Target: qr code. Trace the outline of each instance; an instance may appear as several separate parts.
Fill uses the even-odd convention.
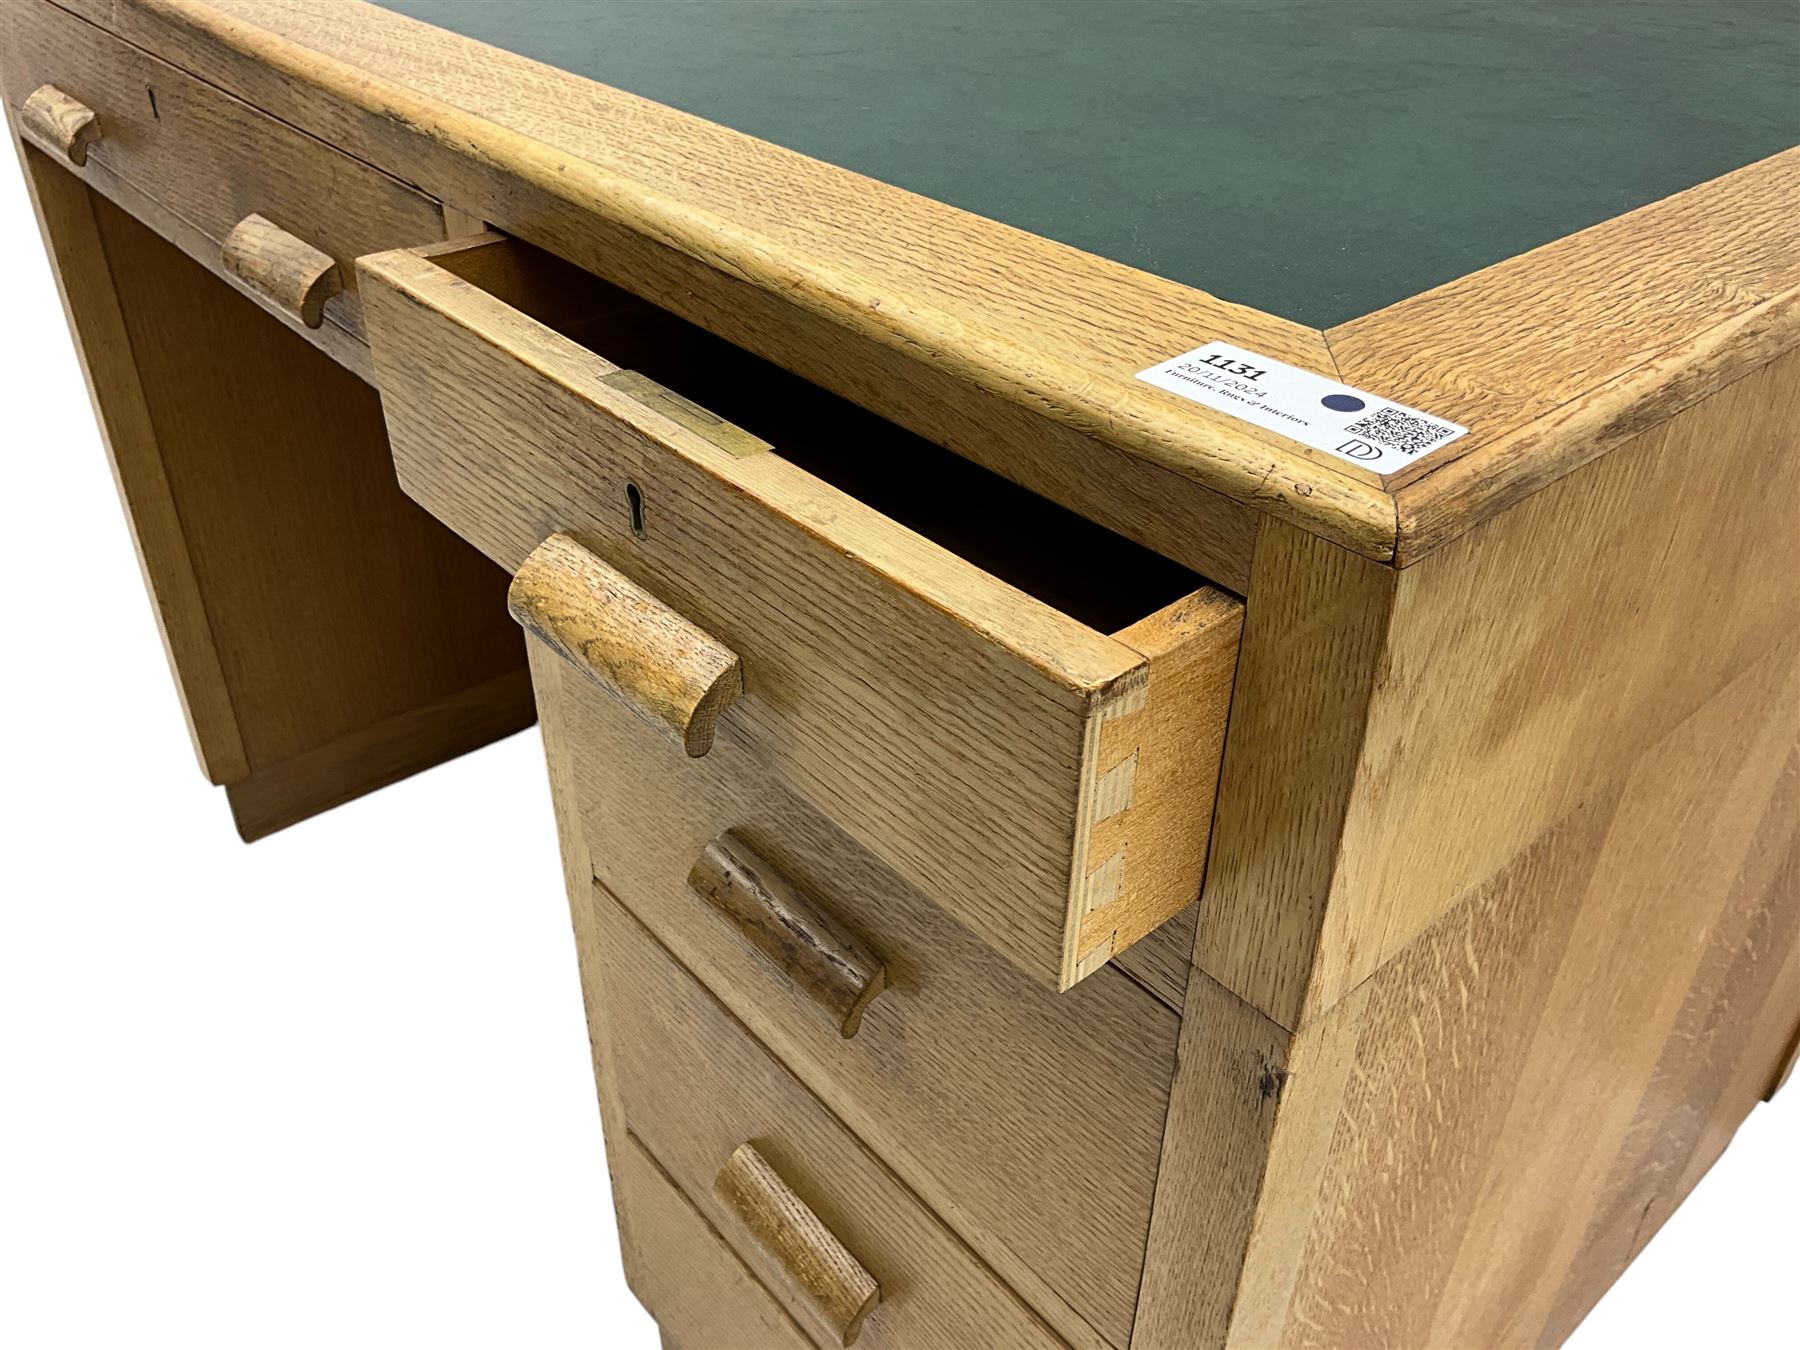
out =
[[[1345,431],[1387,444],[1408,454],[1418,454],[1455,433],[1456,428],[1392,408],[1387,408],[1347,425]]]

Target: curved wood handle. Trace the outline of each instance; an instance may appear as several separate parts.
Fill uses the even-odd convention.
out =
[[[20,120],[35,138],[56,149],[77,166],[85,166],[89,146],[101,136],[101,128],[97,113],[52,85],[45,84],[29,95],[20,108]]]
[[[736,654],[629,580],[573,538],[561,533],[549,537],[528,556],[508,590],[511,616],[589,678],[682,746],[690,758],[704,756],[711,747],[719,714],[743,691],[742,666]]]
[[[751,1143],[744,1143],[735,1150],[715,1181],[715,1189],[770,1258],[781,1268],[806,1303],[838,1343],[847,1348],[854,1343],[867,1316],[881,1300],[880,1285],[791,1189]]]
[[[855,1036],[867,1005],[887,987],[884,963],[857,938],[788,881],[731,830],[710,841],[688,875],[688,886],[734,923],[746,940],[771,959],[816,1001],[832,1013],[845,1039]]]
[[[228,272],[282,309],[296,316],[308,329],[321,326],[325,301],[342,290],[342,277],[335,259],[258,214],[251,214],[232,229],[223,246],[223,264]]]

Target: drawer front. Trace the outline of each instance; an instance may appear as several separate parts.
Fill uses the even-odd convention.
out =
[[[607,354],[624,359],[658,315],[617,308],[587,348],[538,322],[489,275],[518,280],[521,247],[504,242],[363,259],[365,305],[400,481],[409,493],[501,564],[517,572],[548,537],[566,531],[607,572],[649,595],[741,662],[742,693],[718,720],[719,736],[743,746],[1028,974],[1059,989],[1069,987],[1193,901],[1198,894],[1241,615],[1237,601],[1205,585],[1112,633],[1098,631],[975,565],[764,445],[757,425],[703,434],[705,412],[652,396]],[[611,670],[645,655],[608,648],[598,608],[551,639],[600,649]],[[769,415],[803,431],[812,390],[787,384]],[[730,355],[701,346],[672,364],[704,381]],[[565,299],[569,286],[517,288]],[[642,698],[665,693],[640,680]]]
[[[627,1280],[635,1294],[659,1323],[664,1346],[682,1350],[811,1350],[811,1344],[781,1307],[666,1176],[636,1138],[627,1134],[613,1153],[611,1167]]]
[[[318,252],[340,290],[323,299],[323,319],[354,336],[363,333],[354,262],[361,254],[443,239],[445,228],[440,203],[42,0],[13,0],[0,8],[0,77],[21,132],[135,214],[142,196],[162,209],[142,212],[149,223],[206,264],[295,322],[316,327],[319,315],[298,311],[317,302],[328,288],[301,283],[291,293],[285,283],[305,268],[309,250]],[[80,166],[38,130],[42,122],[21,110],[44,85],[94,113],[93,133]],[[235,275],[226,262],[226,241],[251,217],[261,217],[275,230],[273,235],[239,234],[241,256]]]
[[[883,1347],[1019,1350],[1060,1344],[1011,1292],[697,984],[638,923],[597,886],[592,893],[600,939],[599,1002],[627,1128],[765,1287],[817,1344]],[[861,1317],[839,1307],[846,1286],[859,1308],[876,1299]],[[783,1201],[771,1217],[758,1177]]]
[[[1177,1015],[1117,970],[1105,969],[1066,994],[1041,989],[829,823],[740,747],[721,743],[703,760],[667,755],[661,738],[533,641],[532,660],[543,724],[566,745],[581,828],[596,875],[713,993],[1007,1278],[1062,1328],[1086,1324],[1120,1345],[1128,1338],[1144,1252],[1178,1032]],[[714,903],[721,880],[718,842],[729,830],[730,866],[748,860],[778,897],[790,941],[775,947],[744,918],[755,897],[740,896],[735,916]],[[834,957],[847,943],[882,974],[848,1036],[837,975],[856,962],[807,959],[823,947]]]

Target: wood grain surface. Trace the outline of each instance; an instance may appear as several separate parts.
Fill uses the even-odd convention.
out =
[[[1201,855],[1193,846],[1158,857],[1151,841],[1204,831],[1211,754],[1230,687],[1238,602],[1208,586],[1143,653],[1012,586],[775,452],[738,456],[610,385],[613,363],[426,259],[404,251],[362,260],[365,301],[399,478],[407,491],[500,564],[514,570],[548,533],[564,531],[743,659],[745,690],[725,726],[846,827],[1037,978],[1065,988],[1198,896]],[[605,344],[629,360],[630,324],[613,320]],[[1151,669],[1184,661],[1192,666],[1164,692]],[[1128,764],[1141,742],[1153,769],[1139,785]],[[1121,919],[1082,930],[1086,915],[1113,906]],[[1198,752],[1185,762],[1156,748],[1185,742]],[[1023,538],[1016,549],[1053,552],[1056,540]],[[802,384],[787,395],[795,401],[824,396]]]
[[[1351,555],[1292,530],[1249,606],[1236,727],[1257,736],[1263,705],[1337,671],[1351,689],[1311,701],[1316,759],[1294,781],[1335,786],[1292,804],[1228,744],[1216,850],[1252,833],[1226,830],[1245,803],[1265,802],[1272,828],[1230,866],[1220,851],[1200,922],[1134,1345],[1558,1344],[1696,1183],[1779,1073],[1800,1009],[1800,800],[1800,574],[1782,565],[1800,501],[1800,351],[1734,383],[1397,573],[1387,568],[1363,604]],[[1264,671],[1308,667],[1322,674],[1260,690]],[[1265,914],[1239,899],[1238,876],[1259,875]],[[1272,1117],[1247,1085],[1261,1057]],[[1243,1004],[1201,972],[1241,981]],[[1307,598],[1323,583],[1339,606]]]
[[[584,979],[598,980],[628,1127],[797,1322],[818,1328],[811,1297],[797,1288],[782,1256],[772,1254],[733,1206],[715,1192],[713,1181],[745,1140],[751,1140],[794,1197],[880,1285],[885,1296],[863,1324],[857,1344],[879,1350],[970,1346],[1049,1347],[1062,1343],[1015,1295],[712,998],[602,888],[592,891],[602,937],[599,968],[584,970]]]
[[[699,1350],[728,1346],[736,1350],[812,1350],[813,1344],[729,1248],[694,1205],[684,1197],[636,1139],[627,1134],[609,1155],[617,1206],[630,1217],[621,1246],[629,1287],[658,1321],[664,1344]]]
[[[1800,345],[1800,215],[1792,207],[1800,188],[1800,147],[1330,330],[1327,336],[1343,378],[1471,426],[1471,435],[1432,456],[1420,482],[1399,488],[1398,563],[1408,565],[1479,523]]]
[[[101,122],[93,110],[50,84],[45,84],[33,91],[20,106],[18,116],[21,125],[40,141],[52,147],[71,163],[80,166],[86,164],[88,148],[102,133]]]
[[[726,736],[703,761],[674,756],[655,734],[534,644],[534,670],[554,672],[554,695],[539,678],[546,728],[563,747],[558,809],[584,841],[594,874],[718,998],[1066,1339],[1077,1344],[1122,1343],[1129,1334],[1175,1055],[1177,1016],[1111,966],[1062,995],[1038,987],[926,896],[882,865]],[[855,934],[885,964],[889,986],[868,1006],[856,1037],[846,1041],[803,984],[790,980],[687,888],[692,861],[727,827]]]
[[[322,324],[326,301],[343,290],[342,274],[336,261],[328,254],[284,230],[259,214],[251,213],[233,227],[224,240],[221,257],[225,271],[280,308],[295,316],[306,327],[316,329]]]
[[[572,537],[558,533],[549,537],[528,555],[508,589],[508,608],[515,619],[584,675],[696,758],[710,750],[719,716],[743,691],[742,663],[736,654],[622,575]]]
[[[1793,1015],[1797,915],[1792,902],[1796,840],[1796,644],[1788,640],[1668,733],[1603,794],[1576,807],[1307,1035],[1356,1038],[1351,1075],[1289,1080],[1295,1128],[1317,1144],[1315,1089],[1339,1095],[1329,1146],[1301,1203],[1270,1226],[1270,1249],[1250,1253],[1263,1303],[1242,1302],[1242,1344],[1553,1344],[1562,1340],[1695,1183],[1758,1098],[1782,1045],[1768,1030]]]
[[[823,1328],[826,1343],[848,1347],[856,1342],[864,1321],[880,1302],[881,1291],[878,1283],[750,1142],[735,1148],[714,1182],[714,1190],[808,1309],[814,1325]]]
[[[1800,352],[1791,353],[1554,484],[1403,572],[1376,568],[1363,599],[1339,579],[1331,607],[1307,597],[1324,570],[1289,580],[1270,570],[1275,604],[1248,612],[1241,685],[1221,790],[1217,846],[1195,960],[1283,1025],[1298,1027],[1370,976],[1433,920],[1800,622],[1800,570],[1779,565],[1800,506]],[[1287,763],[1333,757],[1335,820],[1306,803],[1330,777],[1318,761],[1300,773]],[[1269,716],[1281,727],[1279,748],[1258,752]],[[1331,560],[1339,572],[1356,569],[1347,554]],[[1331,547],[1302,542],[1301,555]]]
[[[1088,806],[1086,881],[1079,894],[1083,910],[1072,919],[1079,927],[1078,948],[1083,966],[1089,968],[1129,949],[1197,897],[1205,868],[1214,801],[1241,636],[1243,607],[1216,592],[1206,591],[1187,597],[1116,634],[1120,641],[1145,656],[1150,678],[1140,707],[1100,720],[1096,775]]]
[[[845,1039],[855,1036],[868,1003],[886,988],[886,971],[877,955],[729,829],[709,842],[688,874],[688,887],[735,925],[747,942],[772,960],[782,973],[829,1011]]]
[[[103,365],[89,349],[88,370],[169,639],[170,651],[208,773],[233,785],[232,803],[245,833],[259,834],[529,723],[530,693],[521,679],[524,644],[504,613],[505,576],[404,497],[395,484],[376,392],[44,157],[45,221],[56,235],[73,230],[52,253],[75,264],[64,284],[93,342],[107,344]]]
[[[1324,917],[1342,863],[1339,842],[1359,782],[1369,705],[1379,687],[1396,582],[1395,572],[1295,528],[1271,521],[1260,539],[1220,784],[1205,898],[1199,912],[1193,963],[1284,1026],[1297,1026],[1319,952]]]
[[[1790,633],[1568,812],[1342,1001],[1291,1035],[1199,973],[1193,976],[1133,1347],[1559,1344],[1709,1168],[1778,1071],[1800,998],[1800,908],[1800,633]]]
[[[1250,540],[1244,506],[1298,520],[1379,556],[1391,554],[1393,515],[1384,493],[1318,465],[1280,438],[1134,380],[1136,371],[1217,337],[1314,370],[1333,370],[1321,336],[1314,331],[907,193],[626,94],[379,10],[355,8],[356,21],[285,0],[231,0],[225,4],[76,0],[72,7],[240,96],[506,231],[547,247],[935,440],[1231,583],[1243,577]]]
[[[364,253],[443,239],[446,228],[438,202],[180,68],[136,48],[42,0],[0,6],[0,75],[9,103],[21,102],[37,84],[51,83],[93,109],[108,133],[91,147],[86,166],[104,171],[96,186],[113,178],[152,198],[184,225],[210,241],[209,267],[221,269],[220,251],[234,227],[255,213],[334,260],[346,292],[328,301],[322,312],[327,320],[352,335],[361,335],[361,321],[355,297],[354,259]]]

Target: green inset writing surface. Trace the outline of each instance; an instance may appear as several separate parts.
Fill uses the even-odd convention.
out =
[[[1021,228],[1318,328],[1345,321],[1800,143],[1800,4],[1793,0],[1195,0],[976,0],[383,0],[387,7]]]

